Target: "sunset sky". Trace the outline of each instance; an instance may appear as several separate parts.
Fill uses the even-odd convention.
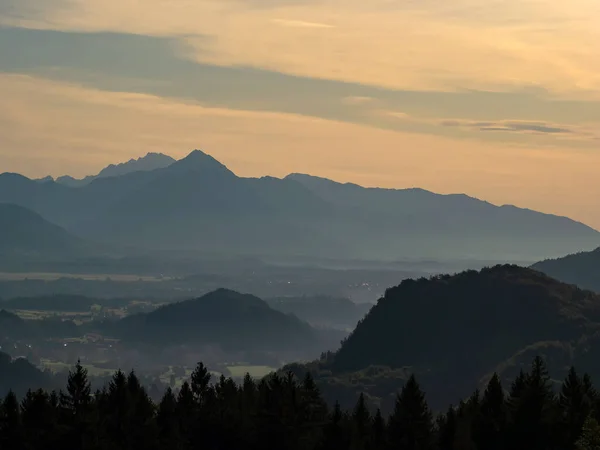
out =
[[[571,217],[600,229],[600,0],[231,0],[0,0],[0,172],[19,172],[31,177],[93,174],[106,165],[157,151],[179,158],[196,148],[207,151],[241,176],[283,176],[291,172],[304,172],[365,185],[402,188],[416,186],[442,193],[462,192],[498,204],[507,203]]]

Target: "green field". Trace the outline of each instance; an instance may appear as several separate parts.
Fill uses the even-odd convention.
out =
[[[261,378],[267,375],[272,372],[278,370],[275,368],[267,366],[247,365],[238,365],[236,366],[227,366],[227,368],[230,372],[232,377],[236,378],[239,377],[244,377],[248,372],[252,378]]]
[[[23,319],[28,320],[40,320],[53,317],[69,318],[74,320],[77,319],[83,320],[90,319],[90,312],[76,312],[54,311],[21,310],[13,310],[14,313]]]
[[[63,362],[51,361],[46,359],[42,359],[40,364],[42,368],[47,369],[55,373],[59,373],[64,371],[73,369],[74,366]],[[117,370],[115,369],[113,370],[95,367],[94,365],[90,365],[82,364],[83,367],[88,370],[88,374],[91,376],[102,376],[111,375]]]
[[[73,278],[91,281],[103,281],[110,278],[112,281],[127,282],[135,282],[137,281],[152,282],[166,281],[170,278],[159,278],[151,276],[145,276],[121,274],[80,274],[58,273],[20,273],[0,272],[0,281],[21,281],[26,279],[33,280],[53,281],[62,278]]]

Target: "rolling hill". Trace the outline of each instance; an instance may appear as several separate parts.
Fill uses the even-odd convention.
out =
[[[148,313],[129,316],[117,322],[115,330],[116,336],[126,341],[160,346],[181,345],[216,345],[227,351],[278,352],[291,351],[315,355],[325,344],[318,333],[307,324],[294,317],[272,309],[266,302],[254,296],[241,294],[227,289],[219,289],[196,299],[166,305]]]
[[[51,389],[55,388],[57,384],[51,374],[41,371],[25,359],[21,358],[14,360],[7,354],[0,351],[0,373],[2,373],[2,377],[0,377],[0,395],[3,399],[11,390],[21,399],[29,389],[35,390],[39,388],[46,389]]]
[[[546,357],[553,375],[560,379],[571,364],[596,376],[600,376],[600,365],[597,361],[600,356],[600,296],[560,282],[532,269],[506,265],[480,270],[416,280],[405,280],[399,286],[389,289],[341,346],[337,352],[311,365],[323,389],[340,397],[340,390],[364,390],[389,405],[397,389],[411,373],[417,374],[433,405],[443,406],[455,402],[462,396],[468,395],[473,386],[485,383],[493,372],[497,372],[505,379],[512,378],[538,354]]]
[[[565,256],[561,258],[544,260],[533,265],[532,268],[540,271],[552,277],[567,283],[574,284],[582,288],[600,292],[600,248],[596,248],[595,250],[587,252],[582,252]]]
[[[293,174],[283,179],[270,177],[256,178],[240,178],[218,161],[198,150],[166,167],[151,170],[128,172],[118,176],[98,178],[76,189],[53,181],[39,182],[14,174],[0,174],[0,202],[14,203],[35,211],[47,219],[78,235],[91,240],[156,250],[199,251],[241,256],[292,257],[387,260],[410,259],[474,259],[508,261],[534,261],[597,246],[600,242],[600,233],[573,220],[509,206],[497,206],[463,195],[440,195],[419,189],[390,190],[365,188],[304,175]]]

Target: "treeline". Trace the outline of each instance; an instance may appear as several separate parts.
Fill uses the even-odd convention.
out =
[[[258,382],[248,376],[239,384],[222,376],[214,385],[207,369],[201,362],[176,395],[168,388],[158,405],[153,403],[134,372],[127,374],[118,370],[104,389],[92,393],[85,369],[79,363],[69,375],[66,390],[61,392],[29,391],[21,401],[11,392],[3,399],[0,410],[0,448],[4,450],[73,449],[182,450],[186,449],[235,450],[393,450],[520,450],[584,450],[600,448],[600,398],[587,375],[580,377],[573,368],[558,393],[554,392],[542,358],[536,358],[529,372],[521,372],[506,393],[497,375],[493,376],[484,393],[477,391],[469,398],[435,418],[416,379],[412,376],[397,396],[394,411],[385,419],[379,411],[370,411],[364,396],[360,396],[353,411],[342,411],[338,404],[329,409],[310,375],[299,381],[290,373],[283,375],[273,374]]]

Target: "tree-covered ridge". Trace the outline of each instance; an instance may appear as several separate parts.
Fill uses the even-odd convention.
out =
[[[310,374],[298,379],[291,372],[281,375],[273,374],[257,382],[247,375],[239,385],[226,377],[213,381],[206,367],[201,362],[178,392],[167,390],[158,404],[153,403],[134,372],[126,374],[118,370],[103,389],[92,392],[86,370],[78,363],[68,376],[66,389],[59,391],[29,390],[21,400],[11,391],[0,403],[0,448],[13,450],[57,448],[84,450],[214,449],[323,450],[447,450],[466,449],[589,450],[597,448],[600,437],[600,398],[588,375],[579,375],[573,367],[558,390],[553,390],[544,361],[536,356],[529,371],[521,371],[511,384],[503,387],[499,377],[495,374],[482,392],[478,390],[445,412],[436,414],[430,408],[416,377],[410,377],[395,398],[393,410],[389,416],[369,408],[365,396],[361,394],[349,410],[343,410],[338,403],[327,405]]]
[[[576,253],[559,258],[541,261],[533,265],[532,268],[540,271],[552,277],[567,283],[575,284],[585,289],[590,289],[600,293],[600,247],[592,251]]]
[[[600,298],[595,294],[561,283],[533,270],[514,266],[498,266],[477,271],[467,271],[453,276],[447,275],[433,277],[429,279],[405,280],[398,286],[387,290],[385,295],[347,339],[335,356],[334,367],[338,371],[359,369],[376,364],[397,367],[426,365],[432,368],[450,366],[464,368],[468,367],[490,369],[489,365],[502,361],[527,346],[538,342],[554,340],[567,341],[578,339],[586,329],[596,329],[600,318]]]
[[[345,341],[337,352],[324,355],[320,360],[307,365],[288,367],[298,373],[309,368],[329,400],[334,393],[341,400],[341,391],[366,391],[381,408],[390,407],[395,383],[404,382],[412,373],[417,374],[436,406],[452,402],[464,395],[474,386],[485,384],[496,370],[504,379],[516,376],[522,364],[538,354],[546,355],[553,374],[561,378],[566,368],[574,364],[593,374],[600,373],[600,366],[597,362],[600,351],[600,296],[557,281],[535,270],[509,265],[501,265],[481,270],[403,281],[399,286],[389,289]]]

